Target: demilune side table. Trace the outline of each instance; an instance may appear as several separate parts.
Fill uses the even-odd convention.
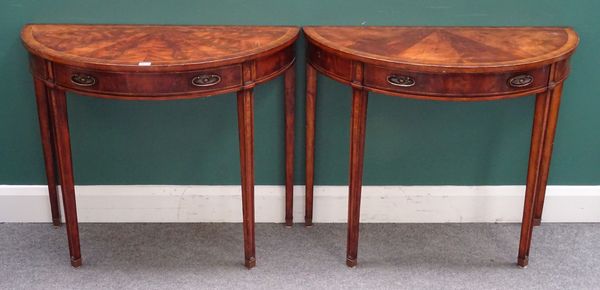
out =
[[[73,92],[81,95],[124,100],[168,100],[203,97],[226,93],[237,92],[237,103],[240,151],[245,266],[251,268],[255,266],[254,208],[253,106],[254,100],[253,88],[280,75],[285,74],[286,225],[292,225],[292,208],[295,78],[295,64],[294,43],[298,36],[299,28],[279,26],[169,26],[147,25],[70,25],[30,24],[22,29],[21,38],[30,55],[30,67],[34,81],[53,222],[59,226],[60,220],[56,185],[61,185],[71,263],[75,268],[82,264],[80,249],[69,130],[67,121],[66,92]]]
[[[402,97],[446,101],[479,101],[511,98],[532,95],[536,96],[532,135],[526,183],[525,198],[518,258],[518,266],[527,266],[533,226],[540,224],[563,83],[569,73],[569,59],[578,44],[578,36],[572,29],[563,27],[305,27],[304,31],[307,39],[306,144],[306,225],[312,225],[314,169],[315,104],[318,72],[352,87],[350,158],[347,253],[346,265],[352,267],[357,264],[358,236],[368,93],[373,92]]]

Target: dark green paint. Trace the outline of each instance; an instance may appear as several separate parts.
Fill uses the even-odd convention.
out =
[[[180,24],[375,25],[573,25],[583,40],[574,58],[572,75],[566,85],[550,177],[551,184],[600,184],[600,78],[596,70],[600,67],[600,17],[600,2],[595,0],[568,2],[562,0],[438,1],[279,0],[259,1],[228,0],[210,1],[136,1],[98,0],[56,1],[4,0],[0,5],[0,184],[44,184],[45,180],[32,85],[27,69],[26,53],[19,41],[19,29],[26,23],[135,23]],[[235,95],[225,95],[212,98],[165,102],[129,102],[69,96],[69,104],[76,183],[81,184],[239,184],[238,150]],[[476,103],[447,103],[409,100],[372,94],[369,104],[364,184],[449,184],[466,185],[524,184],[534,98]],[[319,77],[316,179],[317,184],[345,184],[347,179],[350,89],[333,81]],[[256,184],[283,184],[283,125],[282,80],[256,88]],[[303,125],[304,41],[298,44],[297,150],[296,183],[304,183]]]

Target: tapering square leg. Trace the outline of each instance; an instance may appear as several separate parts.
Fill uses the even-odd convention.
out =
[[[56,146],[54,133],[53,130],[53,123],[51,117],[50,108],[48,100],[48,89],[42,80],[34,78],[34,83],[40,131],[47,180],[50,204],[53,226],[60,226],[61,221],[60,216],[58,195],[57,191],[58,179],[56,172],[56,167],[57,159],[55,150]]]
[[[253,107],[254,97],[252,89],[245,89],[237,93],[238,123],[240,150],[242,199],[243,221],[244,250],[245,254],[245,265],[248,269],[252,268],[256,265],[255,250],[254,206],[254,164],[253,147],[254,143],[253,134],[254,121],[253,112]]]
[[[56,143],[58,162],[58,170],[60,175],[62,196],[63,196],[63,205],[65,214],[66,226],[72,267],[79,267],[82,263],[80,249],[77,215],[71,154],[70,136],[68,124],[66,97],[65,92],[59,89],[51,89],[49,97],[52,115],[51,119],[54,121],[54,131],[56,135]]]
[[[291,227],[293,224],[293,197],[294,175],[294,149],[295,119],[295,63],[285,72],[284,80],[285,78],[285,100],[284,104],[285,118],[285,196],[285,222],[286,226]]]
[[[536,197],[543,141],[544,139],[544,131],[549,105],[549,92],[545,92],[537,95],[536,97],[532,133],[530,150],[525,194],[523,215],[519,248],[518,260],[517,264],[522,267],[527,266],[533,228],[534,208]]]
[[[361,89],[353,88],[353,95],[351,113],[351,121],[350,125],[351,131],[350,156],[349,193],[348,216],[347,258],[346,263],[349,267],[353,267],[357,265],[358,240],[359,234],[360,211],[361,193],[363,169],[365,136],[367,110],[368,92]]]
[[[317,71],[313,66],[307,63],[306,66],[306,103],[305,107],[306,115],[306,143],[305,147],[306,153],[306,163],[305,167],[306,171],[305,177],[306,181],[305,196],[305,226],[312,226],[313,210],[314,169],[315,153],[315,126],[317,79]]]
[[[563,83],[560,83],[550,91],[550,96],[548,114],[547,119],[545,123],[544,130],[543,148],[542,148],[538,182],[536,193],[536,201],[534,207],[534,214],[533,223],[535,227],[541,224],[541,220],[549,172],[551,158],[552,154],[555,135],[562,91]]]

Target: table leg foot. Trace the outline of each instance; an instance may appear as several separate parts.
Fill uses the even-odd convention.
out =
[[[60,218],[53,218],[52,221],[54,227],[59,227],[61,226],[61,222]]]
[[[535,218],[534,218],[532,222],[533,226],[540,226],[541,224],[541,219]]]
[[[305,227],[312,227],[313,225],[312,218],[306,218],[305,221]]]
[[[256,260],[253,256],[252,258],[246,259],[245,262],[245,266],[247,269],[251,269],[255,267],[256,265]]]
[[[351,258],[347,258],[346,263],[347,266],[351,268],[353,268],[357,266],[357,260],[356,258],[352,259]]]
[[[293,221],[291,220],[286,220],[285,225],[286,228],[292,228],[293,224]]]
[[[528,256],[527,256],[523,258],[519,257],[518,260],[517,265],[522,268],[526,268],[528,265]]]
[[[79,267],[82,265],[82,261],[81,257],[77,258],[75,258],[71,257],[71,263],[72,267],[78,268]]]

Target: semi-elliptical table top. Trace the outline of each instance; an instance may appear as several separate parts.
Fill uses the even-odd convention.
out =
[[[509,68],[516,69],[552,63],[568,57],[577,46],[579,38],[572,28],[564,27],[397,27],[387,26],[348,27],[325,26],[321,27],[305,27],[304,32],[313,44],[349,58],[381,65],[393,65],[398,68],[447,72],[469,72],[496,71]]]
[[[290,46],[298,37],[299,28],[282,26],[186,26],[164,25],[90,25],[32,24],[24,27],[21,34],[22,40],[29,51],[46,59],[66,64],[81,65],[91,68],[132,71],[144,70],[175,71],[183,69],[197,69],[237,63],[269,54],[281,48]]]

